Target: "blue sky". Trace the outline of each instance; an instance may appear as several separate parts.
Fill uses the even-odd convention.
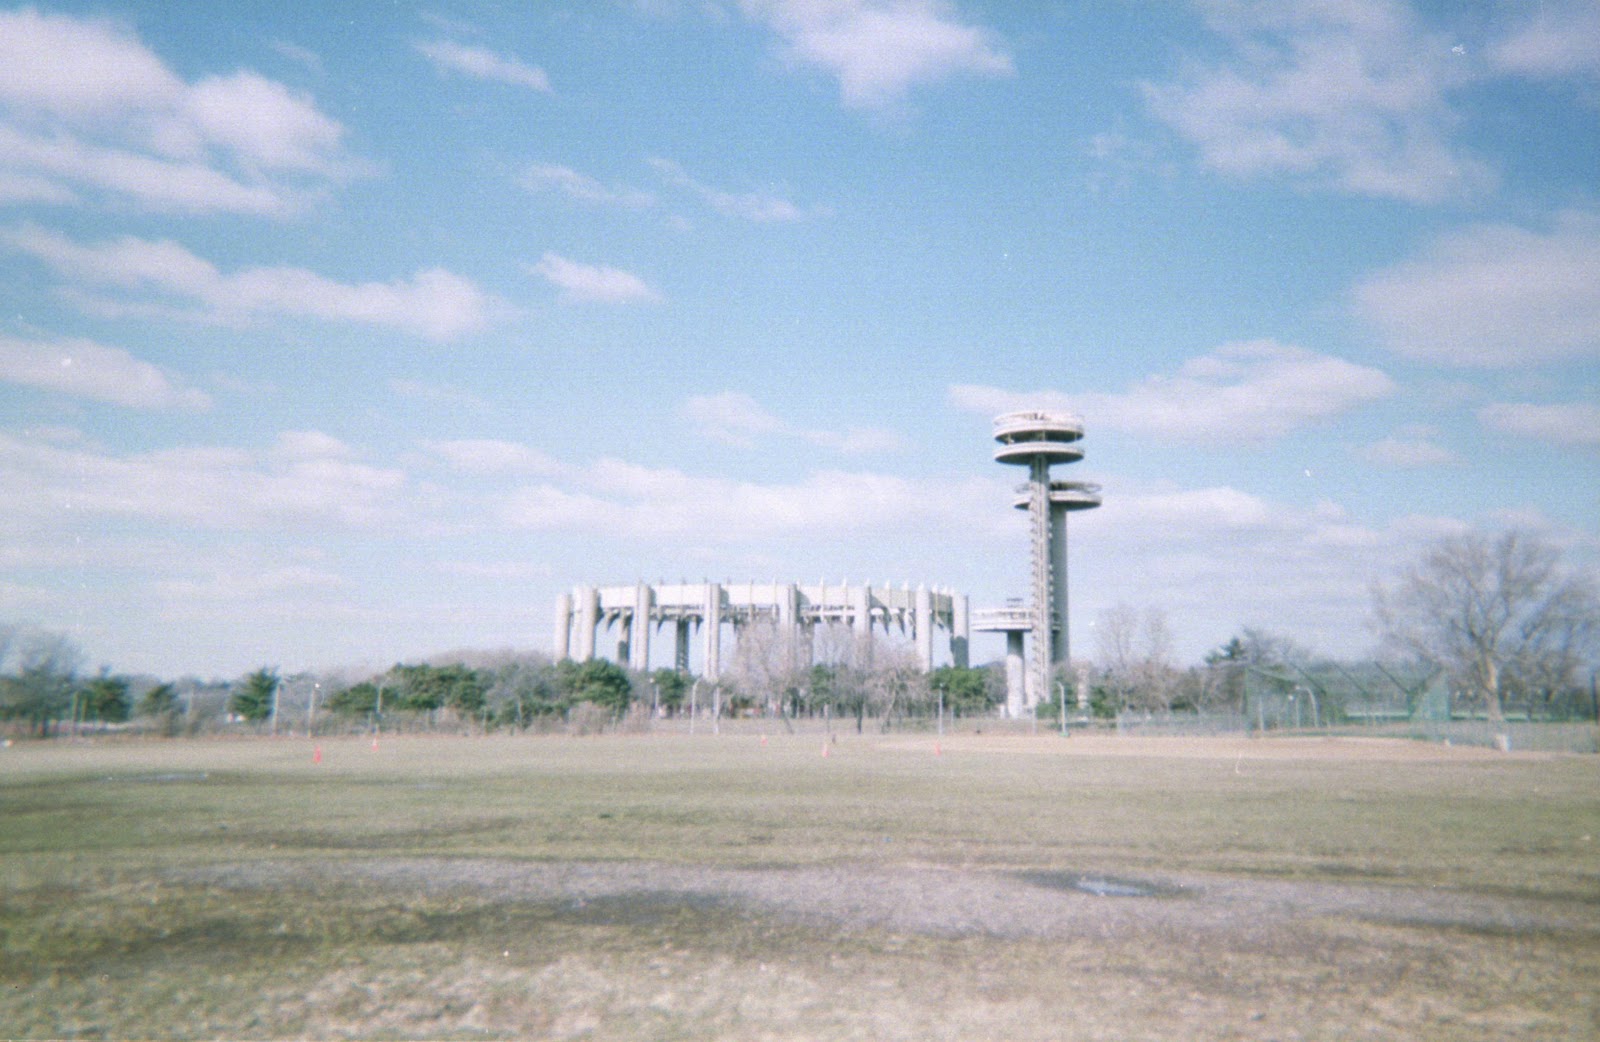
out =
[[[1165,612],[1183,661],[1254,625],[1343,656],[1369,649],[1369,591],[1441,533],[1521,524],[1592,563],[1600,549],[1600,6],[1589,0],[1410,5],[1386,0],[1026,3],[925,0],[724,0],[320,5],[243,0],[225,5],[53,3],[0,10],[0,619],[69,632],[97,665],[169,675],[390,663],[457,647],[549,649],[555,595],[574,584],[686,578],[923,583],[965,590],[982,607],[1025,592],[1027,535],[1008,493],[1018,474],[991,462],[990,418],[1012,407],[1066,408],[1086,422],[1086,460],[1059,475],[1102,483],[1106,506],[1071,522],[1074,648],[1092,654],[1096,619],[1117,604]]]

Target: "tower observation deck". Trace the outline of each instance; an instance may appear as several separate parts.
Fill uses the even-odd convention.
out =
[[[1049,684],[1054,666],[1070,662],[1067,561],[1067,513],[1101,506],[1100,487],[1087,482],[1051,481],[1051,465],[1073,463],[1082,460],[1083,421],[1069,414],[1041,411],[1018,411],[997,416],[993,423],[996,462],[1028,467],[1028,482],[1017,489],[1013,505],[1028,512],[1031,550],[1031,601],[1028,621],[1033,641],[1026,672],[1026,694],[1013,692],[1008,695],[1008,708],[1014,713],[1019,701],[1031,706],[1049,697]]]

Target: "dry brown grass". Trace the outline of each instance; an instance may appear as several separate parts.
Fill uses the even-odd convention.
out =
[[[1,753],[0,1033],[11,1037],[1025,1039],[1591,1038],[1600,1035],[1599,771],[1595,760],[1349,740],[841,737],[823,757],[819,739],[727,734],[721,738],[435,739],[324,742],[319,764],[306,740],[16,746]],[[1110,882],[1139,893],[1097,897]]]

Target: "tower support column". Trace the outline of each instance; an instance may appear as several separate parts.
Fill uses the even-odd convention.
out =
[[[596,587],[582,587],[579,592],[580,610],[578,636],[578,661],[591,661],[595,656],[596,643],[599,620],[599,593]]]
[[[1032,541],[1032,630],[1033,642],[1029,673],[1027,702],[1030,708],[1038,702],[1049,685],[1054,640],[1052,632],[1055,603],[1051,586],[1052,556],[1050,543],[1049,458],[1039,454],[1030,460],[1029,503],[1028,507]]]
[[[571,658],[571,649],[570,645],[573,601],[570,592],[564,592],[558,596],[554,626],[554,648],[556,662]]]
[[[718,583],[708,583],[705,588],[705,621],[703,674],[706,680],[714,682],[720,678],[721,662],[720,658],[723,591]]]
[[[650,636],[650,627],[653,599],[653,592],[650,586],[642,582],[636,585],[634,604],[629,631],[629,643],[627,663],[630,669],[640,672],[648,672]]]
[[[855,646],[852,650],[857,668],[865,668],[870,664],[872,637],[872,618],[871,611],[872,599],[871,586],[864,585],[855,589],[852,611],[853,634]]]
[[[1005,662],[1007,702],[1006,707],[1006,716],[1011,719],[1019,719],[1023,716],[1027,701],[1026,684],[1026,672],[1024,662],[1024,632],[1019,629],[1006,632],[1006,653]]]
[[[919,586],[914,595],[914,625],[916,645],[920,664],[923,672],[931,672],[933,668],[933,636],[934,618],[932,592],[924,586]]]
[[[1050,562],[1053,590],[1051,663],[1055,666],[1069,666],[1070,649],[1068,615],[1068,565],[1067,506],[1053,501],[1050,505]]]
[[[687,675],[689,671],[690,657],[690,640],[691,620],[685,617],[676,619],[674,653],[674,668],[679,674]]]
[[[969,669],[970,619],[969,598],[963,594],[952,593],[952,616],[950,646],[953,664],[957,669]]]

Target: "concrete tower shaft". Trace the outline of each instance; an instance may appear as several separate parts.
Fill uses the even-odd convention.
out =
[[[1067,516],[1069,512],[1096,508],[1101,505],[1100,486],[1087,482],[1051,481],[1048,496],[1050,520],[1049,546],[1052,617],[1051,659],[1054,664],[1070,662],[1070,643],[1067,622],[1069,584],[1067,562],[1068,530]],[[1029,510],[1031,506],[1031,485],[1019,486],[1013,505],[1020,510]]]

